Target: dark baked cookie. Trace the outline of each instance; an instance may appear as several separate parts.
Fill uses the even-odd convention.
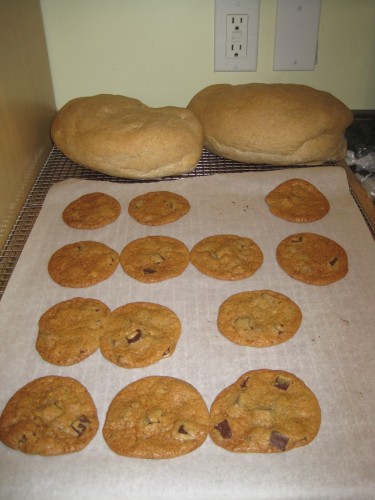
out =
[[[81,383],[71,377],[45,376],[34,380],[17,391],[7,403],[0,418],[0,440],[7,446],[28,454],[49,455],[58,455],[76,452],[86,447],[96,434],[99,426],[96,407],[89,393]]]
[[[203,444],[208,434],[209,415],[207,407],[201,395],[191,384],[176,378],[161,376],[151,376],[133,382],[120,391],[113,399],[108,409],[103,429],[103,436],[109,447],[117,454],[137,458],[162,459],[171,458],[189,453]]]
[[[276,252],[276,257],[279,264],[284,271],[292,277],[298,280],[309,284],[318,285],[327,285],[344,278],[348,271],[348,260],[346,252],[340,245],[333,240],[321,235],[313,233],[298,233],[289,236],[279,243]]]
[[[223,234],[225,235],[215,235],[204,238],[193,247],[190,253],[190,260],[195,267],[202,273],[214,278],[224,280],[240,280],[251,276],[259,269],[263,261],[263,253],[257,244],[249,238],[235,235]]]
[[[49,260],[48,271],[52,279],[61,286],[74,288],[87,287],[94,285],[110,277],[115,271],[119,262],[119,256],[117,252],[106,245],[102,243],[93,241],[82,241],[69,244],[57,250]]]
[[[128,209],[129,214],[138,222],[145,225],[154,226],[172,223],[188,213],[190,209],[190,205],[187,199],[182,196],[172,192],[166,191],[156,191],[154,192],[149,192],[138,196],[131,200]]]
[[[122,251],[120,257],[120,263],[125,273],[138,281],[146,283],[153,283],[163,281],[178,276],[185,270],[189,263],[189,250],[182,242],[174,238],[166,236],[150,236],[137,239],[129,243]]]
[[[297,332],[302,320],[302,313],[298,305],[285,295],[271,290],[258,290],[241,292],[231,296],[221,304],[218,314],[218,327],[223,336],[235,343],[240,345],[258,347],[264,347],[279,344],[289,339]]]
[[[210,435],[215,444],[231,452],[254,453],[260,452],[265,453],[283,452],[309,444],[316,436],[320,428],[321,412],[317,398],[304,382],[291,373],[279,370],[260,369],[251,371],[244,374],[233,384],[224,389],[215,399],[210,409]]]
[[[172,355],[176,347],[181,331],[181,325],[180,321],[174,312],[162,305],[144,302],[128,303],[112,311],[110,318],[100,344],[101,351],[104,357],[116,365],[128,368],[135,368],[148,366],[165,357]]]
[[[62,216],[65,223],[72,228],[83,229],[95,229],[100,228],[113,222],[119,217],[121,210],[120,203],[113,197],[104,193],[99,192],[95,192],[84,195],[73,201],[64,209]]]
[[[36,348],[43,359],[48,362],[58,365],[65,366],[80,362],[96,351],[99,347],[101,339],[110,316],[110,309],[103,303],[96,299],[76,297],[56,304],[43,313],[39,321],[39,329],[36,344]]]

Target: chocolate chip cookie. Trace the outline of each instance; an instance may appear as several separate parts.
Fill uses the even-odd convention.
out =
[[[136,302],[127,304],[112,311],[111,315],[100,344],[101,352],[106,359],[119,366],[129,368],[145,367],[173,354],[181,333],[181,324],[179,319],[173,311],[162,305],[144,302]]]
[[[99,348],[100,341],[110,316],[110,309],[101,301],[94,299],[77,297],[56,304],[50,308],[40,317],[38,325],[38,334],[36,342],[36,348],[43,359],[48,362],[56,365],[65,366],[77,363],[88,357]]]
[[[200,393],[190,384],[182,380],[171,377],[161,376],[151,376],[133,382],[120,391],[113,399],[108,409],[103,429],[103,436],[109,447],[117,454],[130,457],[154,459],[165,459],[180,456],[191,452],[203,444],[208,434],[209,416],[207,407]]]
[[[154,192],[149,192],[138,196],[132,199],[128,207],[129,214],[138,222],[145,225],[154,226],[168,224],[174,222],[185,215],[190,211],[190,204],[186,198],[178,194],[167,191],[156,191]]]
[[[231,452],[252,453],[273,453],[286,451],[309,444],[317,435],[320,427],[321,417],[321,412],[318,400],[311,390],[298,377],[291,373],[279,370],[260,369],[246,372],[233,384],[224,389],[215,399],[210,409],[210,436],[215,444]]]
[[[257,244],[249,238],[235,235],[222,234],[206,237],[195,245],[190,252],[190,260],[195,267],[202,273],[216,279],[225,280],[240,280],[252,276],[259,269],[263,262],[263,253]]]
[[[122,251],[120,257],[120,263],[125,273],[138,281],[146,283],[154,283],[159,282],[173,278],[183,273],[189,263],[189,250],[182,242],[174,238],[166,236],[149,236],[137,239],[129,243]]]
[[[106,245],[102,243],[94,241],[81,241],[75,243],[69,244],[57,250],[50,259],[48,265],[48,271],[52,279],[61,286],[74,288],[87,287],[94,285],[107,279],[115,272],[119,262],[119,256],[117,252]]]
[[[289,236],[279,243],[276,252],[276,257],[279,264],[282,269],[293,278],[308,284],[317,285],[327,285],[344,278],[348,271],[348,258],[346,252],[338,243],[331,239],[321,235],[313,233],[298,233]]]
[[[242,291],[231,296],[222,303],[219,309],[217,322],[219,330],[223,336],[235,343],[240,345],[256,347],[265,347],[279,344],[289,339],[297,332],[302,320],[302,313],[299,307],[288,297],[280,293],[270,290]]]
[[[94,192],[82,196],[70,203],[64,210],[62,216],[65,223],[72,228],[81,229],[97,229],[112,223],[119,217],[121,210],[120,204],[116,199],[111,196],[101,192]]]
[[[279,185],[266,195],[265,200],[272,214],[287,221],[296,222],[312,222],[320,219],[326,215],[329,211],[330,207],[328,200],[313,184],[305,180],[297,178],[288,180]]]
[[[9,447],[27,454],[50,455],[58,455],[76,452],[86,447],[96,434],[99,426],[96,407],[86,388],[78,381],[70,377],[52,376],[46,376],[34,380],[17,391],[7,403],[0,418],[0,440]]]

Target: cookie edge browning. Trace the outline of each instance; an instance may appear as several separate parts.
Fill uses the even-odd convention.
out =
[[[189,213],[191,207],[189,201],[183,196],[177,193],[172,192],[163,190],[164,191],[149,191],[145,193],[139,195],[135,197],[129,202],[128,209],[128,213],[134,220],[143,225],[150,226],[160,226],[170,224],[175,222]],[[162,194],[171,195],[179,199],[183,205],[183,208],[178,212],[174,212],[170,214],[162,219],[156,220],[151,221],[153,222],[146,222],[143,217],[139,215],[137,211],[135,206],[138,201],[148,196],[152,196],[154,194]]]
[[[274,216],[286,221],[298,223],[307,223],[314,222],[323,218],[329,213],[330,209],[330,205],[329,201],[325,195],[313,184],[305,179],[297,178],[293,178],[287,180],[283,182],[278,185],[268,193],[265,197],[265,201],[270,211]],[[283,211],[279,211],[274,209],[274,205],[270,201],[275,193],[281,188],[289,184],[297,183],[296,182],[311,187],[316,190],[315,195],[321,197],[321,200],[324,204],[324,208],[319,215],[307,217],[308,216],[295,216],[287,214]]]
[[[341,280],[346,276],[349,270],[349,259],[346,250],[338,243],[334,240],[326,236],[310,232],[301,232],[292,234],[283,239],[277,246],[276,251],[276,259],[281,269],[292,278],[309,285],[326,286]],[[307,276],[303,272],[291,270],[285,264],[285,260],[282,255],[282,251],[285,247],[288,241],[292,238],[307,237],[311,236],[320,238],[325,241],[334,245],[344,260],[344,264],[342,272],[338,273],[333,279],[327,279],[321,278],[319,274],[316,278]]]
[[[112,399],[108,407],[102,429],[102,435],[108,447],[115,453],[120,456],[139,459],[149,459],[153,460],[162,459],[162,460],[174,458],[188,454],[199,448],[206,440],[209,434],[209,410],[206,403],[201,394],[191,383],[177,377],[158,375],[151,375],[136,380],[123,387]],[[110,439],[108,435],[110,431],[109,415],[117,403],[118,399],[123,395],[125,391],[130,390],[139,385],[151,381],[163,381],[181,384],[189,389],[190,394],[194,394],[201,406],[201,410],[205,413],[205,422],[202,422],[203,431],[201,436],[194,445],[181,452],[168,453],[163,456],[157,452],[146,456],[144,453],[125,452],[122,450],[116,449],[109,444]]]
[[[244,279],[249,278],[255,274],[261,267],[263,263],[264,259],[264,255],[262,250],[258,244],[255,241],[248,237],[226,233],[224,234],[216,234],[208,236],[203,238],[194,245],[191,250],[189,255],[189,259],[192,265],[202,274],[209,277],[222,281],[239,281]],[[212,240],[219,237],[228,237],[234,239],[242,239],[247,240],[253,245],[259,256],[260,263],[256,266],[250,271],[244,272],[238,277],[228,274],[207,270],[207,267],[201,265],[197,256],[197,249],[208,240]]]
[[[320,404],[318,399],[314,392],[309,388],[303,380],[291,372],[284,370],[263,368],[248,371],[244,373],[233,383],[227,386],[218,393],[213,402],[210,408],[210,418],[209,435],[215,445],[228,451],[234,453],[279,453],[288,451],[308,445],[317,437],[321,426],[321,418],[322,414]],[[225,442],[219,440],[218,435],[224,432],[229,435],[225,439],[230,439],[232,436],[230,427],[226,418],[222,421],[216,424],[216,418],[214,421],[213,414],[216,406],[220,400],[236,388],[246,387],[246,382],[254,373],[261,374],[269,373],[276,375],[275,383],[279,377],[291,378],[299,382],[310,397],[315,407],[317,421],[315,425],[315,431],[312,432],[310,439],[304,442],[301,441],[289,447],[289,440],[282,443],[282,446],[277,446],[272,443],[272,436],[275,435],[276,439],[278,434],[282,440],[284,437],[275,430],[270,429],[270,439],[268,449],[234,449],[230,446],[225,446]],[[223,428],[220,433],[218,428],[219,424],[223,424]],[[281,385],[279,390],[285,390]]]
[[[78,452],[87,447],[96,435],[99,429],[99,422],[97,410],[94,400],[86,387],[81,382],[74,378],[69,376],[48,375],[36,378],[25,384],[14,392],[5,405],[0,416],[0,441],[9,448],[27,455],[54,456],[65,455]],[[50,452],[32,452],[23,450],[19,447],[12,445],[12,441],[6,438],[6,434],[8,434],[4,428],[4,420],[7,421],[10,417],[13,422],[12,415],[17,406],[17,401],[21,398],[25,398],[35,385],[48,380],[52,381],[54,380],[68,383],[72,386],[78,387],[80,392],[80,397],[84,394],[86,398],[86,404],[90,404],[90,415],[91,419],[90,433],[84,436],[86,439],[80,441],[79,446],[67,447],[70,449],[63,449],[63,447],[56,451],[51,451],[52,446],[46,447]],[[79,430],[74,429],[79,437],[84,433]]]
[[[247,347],[262,348],[275,346],[286,342],[292,338],[298,331],[302,322],[303,316],[302,312],[298,304],[285,294],[268,289],[259,290],[243,291],[231,295],[220,304],[217,316],[217,323],[218,329],[222,336],[237,345]],[[232,333],[225,333],[225,330],[228,330],[222,316],[225,307],[229,304],[231,300],[249,295],[261,294],[263,293],[267,293],[271,295],[275,295],[284,299],[295,309],[296,315],[295,321],[296,325],[288,335],[282,340],[275,342],[256,343],[248,341],[242,341]]]
[[[66,206],[62,213],[62,218],[65,224],[69,227],[75,229],[88,230],[92,230],[99,229],[115,222],[119,217],[121,213],[121,206],[118,200],[111,195],[98,191],[93,192],[84,194],[73,200]],[[91,196],[100,196],[98,195],[105,197],[106,200],[112,204],[113,204],[114,212],[112,216],[107,218],[107,221],[95,224],[90,225],[79,222],[76,223],[71,221],[68,216],[69,210],[83,198],[87,198]]]

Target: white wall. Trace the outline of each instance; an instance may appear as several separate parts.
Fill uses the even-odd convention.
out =
[[[151,106],[173,105],[185,106],[196,92],[208,85],[221,82],[238,83],[259,81],[304,83],[331,92],[353,109],[375,109],[375,0],[322,0],[318,61],[315,71],[293,72],[276,72],[272,71],[276,10],[277,0],[261,0],[258,67],[257,72],[233,73],[215,73],[213,68],[214,56],[214,0],[41,0],[46,36],[57,108],[74,97],[105,92],[121,94],[137,98]]]

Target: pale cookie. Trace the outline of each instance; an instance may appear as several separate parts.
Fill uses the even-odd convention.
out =
[[[119,262],[119,256],[117,252],[106,245],[102,243],[93,241],[82,241],[70,244],[61,248],[54,253],[50,259],[48,265],[48,271],[52,279],[61,286],[74,288],[87,287],[94,285],[107,279],[115,272]]]
[[[322,218],[329,212],[330,206],[326,197],[311,183],[302,179],[297,178],[288,180],[279,185],[266,195],[265,200],[272,214],[280,218],[293,222],[312,222]]]
[[[282,343],[289,339],[297,332],[302,320],[302,313],[298,305],[285,295],[271,290],[242,291],[231,296],[222,303],[219,309],[217,322],[219,330],[223,336],[236,344],[255,347],[266,347]]]
[[[119,217],[121,210],[120,204],[116,199],[111,196],[101,192],[95,192],[84,195],[73,201],[65,208],[62,214],[62,218],[67,225],[73,228],[80,229],[97,229],[112,223]]]
[[[276,257],[279,264],[283,270],[293,278],[306,283],[316,285],[328,285],[343,278],[348,273],[348,260],[346,252],[338,243],[324,236],[312,233],[299,233],[288,236],[278,246],[276,252]]]
[[[81,383],[71,377],[51,376],[46,376],[34,380],[17,391],[7,403],[0,418],[0,439],[6,446],[28,454],[48,455],[58,455],[76,452],[86,447],[96,434],[99,426],[96,407],[89,393]]]
[[[77,297],[56,304],[47,310],[40,318],[38,324],[39,328],[36,343],[36,348],[43,359],[48,362],[56,365],[65,366],[77,363],[88,357],[99,348],[100,341],[110,316],[110,309],[101,301],[94,299]]]
[[[188,213],[190,209],[190,205],[187,199],[178,194],[166,191],[157,191],[155,192],[149,192],[138,196],[129,202],[128,210],[129,214],[138,222],[145,225],[154,226],[168,224],[174,222]]]
[[[191,452],[203,444],[207,437],[208,433],[209,416],[207,407],[200,393],[190,384],[179,379],[163,376],[151,376],[136,381],[127,386],[116,395],[109,406],[103,428],[103,436],[109,447],[116,453],[124,456],[149,459],[165,459],[180,456]]]
[[[240,280],[252,276],[259,269],[263,262],[263,253],[257,244],[251,238],[225,234],[206,237],[195,245],[190,252],[190,260],[195,267],[202,273],[216,279],[225,280]]]
[[[291,373],[279,370],[260,369],[245,373],[233,384],[224,389],[215,399],[210,410],[210,436],[215,444],[231,452],[248,453],[273,453],[286,451],[309,444],[316,436],[320,428],[321,414],[319,403],[316,397],[303,381]]]
[[[183,273],[189,263],[189,250],[182,242],[174,238],[166,236],[147,236],[149,237],[140,238],[129,243],[122,251],[120,257],[120,263],[125,273],[138,281],[146,283],[154,283],[170,279]]]
[[[145,367],[173,354],[181,333],[181,322],[174,312],[162,305],[144,302],[128,303],[112,311],[111,315],[100,344],[100,348],[104,357],[116,365],[127,368],[134,368]]]

